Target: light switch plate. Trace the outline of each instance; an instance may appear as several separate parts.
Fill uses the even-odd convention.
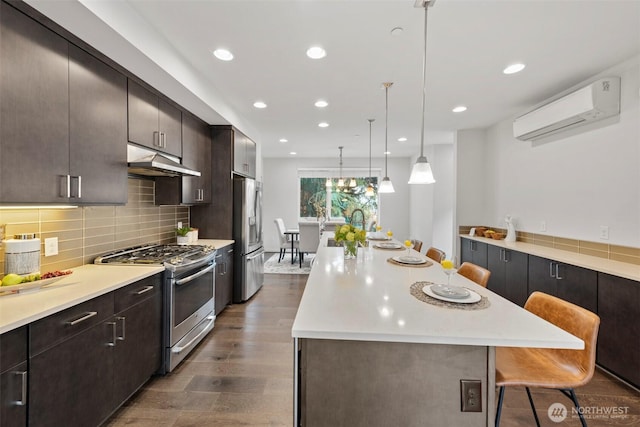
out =
[[[461,402],[461,412],[482,412],[482,382],[479,380],[460,380]]]
[[[45,257],[49,256],[53,256],[58,254],[58,239],[57,237],[54,237],[50,238],[45,238],[44,242],[45,250]]]

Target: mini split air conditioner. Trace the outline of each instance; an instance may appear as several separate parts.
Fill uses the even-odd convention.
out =
[[[515,119],[513,125],[514,137],[520,140],[529,141],[548,137],[556,133],[619,114],[620,110],[620,77],[607,77],[598,80],[565,94],[561,94],[542,103],[532,110]]]

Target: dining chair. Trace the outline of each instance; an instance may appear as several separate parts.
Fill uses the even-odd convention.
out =
[[[411,239],[411,241],[413,245],[413,249],[418,252],[420,252],[422,247],[423,243],[421,240],[413,239]]]
[[[476,283],[481,286],[486,288],[491,272],[484,268],[475,264],[468,262],[463,262],[460,266],[457,272],[461,275]]]
[[[600,320],[597,315],[583,308],[553,296],[537,291],[530,295],[524,307],[525,309],[584,341],[584,350],[505,347],[496,347],[496,386],[500,387],[495,423],[495,427],[499,426],[505,388],[509,386],[524,386],[538,427],[540,425],[529,387],[557,389],[570,399],[575,407],[583,427],[587,426],[573,388],[587,384],[593,376],[595,368],[596,344]]]
[[[301,269],[304,259],[304,253],[316,253],[320,242],[320,223],[316,221],[306,221],[304,222],[299,222],[299,240],[298,245],[299,261],[299,265]]]
[[[426,255],[427,257],[432,259],[439,263],[443,261],[446,257],[446,256],[445,252],[441,250],[434,247],[431,247],[427,250]]]
[[[288,237],[285,233],[286,229],[282,218],[276,218],[274,221],[277,228],[280,245],[280,250],[278,262],[280,262],[285,257],[287,250],[291,251],[292,243],[288,238]],[[296,251],[298,247],[299,242],[295,241],[294,240],[293,245],[294,251]],[[292,263],[293,261],[293,254],[292,252]]]

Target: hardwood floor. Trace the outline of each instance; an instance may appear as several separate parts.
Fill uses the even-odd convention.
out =
[[[163,377],[155,377],[107,422],[109,427],[132,426],[176,427],[199,426],[291,426],[293,401],[293,346],[290,331],[306,281],[307,275],[285,275],[267,274],[263,288],[247,303],[229,306],[217,319],[214,330],[188,357],[175,371]],[[640,393],[598,370],[593,380],[586,386],[576,390],[580,403],[591,410],[610,411],[614,408],[627,418],[615,418],[594,414],[586,421],[590,427],[607,426],[640,426]],[[511,388],[506,391],[501,425],[505,427],[535,426],[524,388]],[[569,408],[569,400],[557,391],[536,389],[532,391],[542,426],[580,426],[579,419],[570,417],[560,423],[552,422],[546,413],[552,403],[562,403]]]

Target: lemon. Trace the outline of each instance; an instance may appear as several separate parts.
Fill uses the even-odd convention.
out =
[[[393,232],[390,230],[388,231],[386,232],[388,233],[386,233],[388,237],[392,237],[393,236]]]
[[[12,273],[6,275],[5,276],[2,280],[2,286],[7,286],[16,285],[22,283],[23,280],[22,276]]]
[[[412,242],[409,240],[405,240],[404,243],[405,246],[408,247],[412,246]]]
[[[452,261],[450,260],[443,260],[441,263],[442,267],[445,269],[452,269],[454,266]]]

